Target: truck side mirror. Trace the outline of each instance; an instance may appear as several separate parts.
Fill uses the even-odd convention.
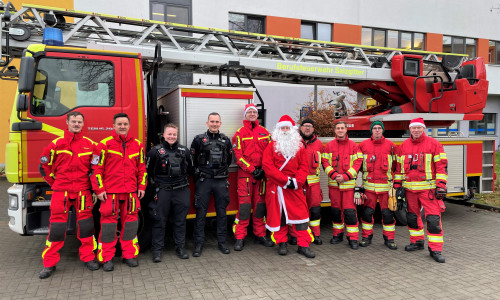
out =
[[[17,111],[19,112],[28,110],[29,102],[29,96],[25,94],[18,94],[16,108]]]
[[[28,93],[32,91],[34,85],[35,71],[35,61],[33,57],[26,56],[21,58],[20,68],[19,70],[18,89],[20,93]]]

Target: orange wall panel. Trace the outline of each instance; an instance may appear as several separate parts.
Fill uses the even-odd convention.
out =
[[[301,20],[299,19],[288,18],[272,16],[266,16],[266,34],[270,35],[274,35],[300,38],[301,34]]]
[[[426,51],[441,52],[443,51],[443,34],[429,33],[426,34],[425,43]]]
[[[489,40],[487,39],[479,39],[478,37],[477,42],[476,57],[482,57],[484,60],[485,64],[489,63]]]
[[[361,44],[362,26],[358,25],[343,24],[339,23],[333,23],[333,36],[332,41],[340,43],[357,44]]]

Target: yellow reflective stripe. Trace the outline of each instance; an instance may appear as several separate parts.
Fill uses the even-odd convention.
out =
[[[146,183],[147,173],[144,173],[141,183],[141,185],[145,185]]]
[[[358,152],[356,153],[357,159],[363,159],[363,153],[362,152]]]
[[[144,163],[144,150],[141,146],[140,153],[140,162],[141,164]]]
[[[96,174],[96,178],[98,183],[98,188],[103,188],[103,184],[101,175],[100,174]]]
[[[53,163],[53,161],[55,152],[52,148],[52,150],[50,150],[50,160],[48,164],[48,165],[52,165]]]
[[[120,156],[123,157],[123,154],[121,152],[110,150],[107,151],[110,153],[112,153]]]
[[[246,160],[243,158],[238,159],[241,161],[239,162],[242,162],[246,167],[250,167],[250,165],[247,161],[246,163]]]
[[[138,256],[139,252],[138,240],[137,235],[133,240],[133,246],[135,249],[135,251],[134,256]]]
[[[252,140],[254,138],[252,137],[245,137],[247,138],[242,138],[242,141],[248,140]]]
[[[346,181],[340,184],[339,187],[341,189],[347,189],[354,188],[356,183],[356,181],[354,180],[349,180],[351,181]]]
[[[432,158],[432,154],[425,154],[425,169],[426,179],[428,180],[432,179],[432,170],[431,166]]]
[[[332,170],[333,172],[333,167],[329,166],[325,168],[325,172],[329,177],[329,174]]]
[[[93,153],[91,152],[87,152],[83,153],[79,153],[78,156],[79,157],[83,156],[90,155]]]
[[[440,236],[434,235],[430,235],[429,233],[428,237],[428,241],[431,242],[439,243],[443,243],[443,236],[439,235]]]
[[[436,188],[436,184],[435,180],[430,180],[432,181],[420,181],[412,182],[404,181],[403,184],[404,187],[411,190],[419,190],[432,189]]]
[[[101,262],[103,262],[102,249],[102,243],[99,243],[98,246],[98,260]]]
[[[388,154],[387,157],[388,165],[388,169],[386,174],[389,181],[392,180],[392,170],[393,158],[391,154]]]
[[[274,237],[274,233],[276,232],[271,232],[271,239],[276,245],[276,239]]]
[[[330,186],[334,186],[337,187],[338,185],[337,181],[333,180],[332,181],[329,177],[328,181],[328,185]]]
[[[395,174],[394,179],[396,180],[400,180],[400,181],[404,179],[404,175],[400,174]]]
[[[106,154],[105,150],[101,150],[101,157],[98,165],[101,166],[104,164],[105,158],[105,154]]]
[[[354,233],[359,232],[359,228],[358,227],[354,227],[346,226],[346,231],[350,233]]]
[[[332,153],[322,153],[322,158],[329,159],[331,164]]]
[[[74,154],[70,151],[66,150],[58,150],[57,149],[56,154],[65,153],[71,155],[72,155]]]
[[[447,157],[446,153],[440,153],[436,155],[433,158],[434,162],[437,162],[443,159],[447,159]]]
[[[367,230],[372,230],[373,228],[373,224],[366,223],[362,222],[362,229]]]
[[[395,231],[395,225],[383,225],[383,230],[386,231]]]
[[[111,140],[112,138],[113,140],[113,136],[110,136],[100,141],[100,143],[101,143],[105,145],[107,141]]]
[[[58,140],[61,139],[63,139],[63,137],[59,137],[55,139],[51,142],[55,145],[56,145]]]
[[[234,222],[235,224],[239,224],[239,219],[237,218],[236,217]]]
[[[137,153],[136,153],[129,155],[129,159],[130,159],[136,156],[139,156],[139,152]]]
[[[446,175],[448,174],[444,174],[438,173],[436,175],[436,180],[440,179],[443,180],[447,181],[448,176]]]
[[[410,236],[423,236],[424,234],[423,228],[422,230],[415,230],[409,229]]]
[[[260,137],[259,136],[258,140],[266,139],[269,139],[270,138],[269,134],[268,136]]]
[[[260,195],[264,195],[266,190],[266,180],[264,179],[262,179],[262,193],[261,191]],[[264,222],[265,224],[265,221]]]
[[[352,179],[356,178],[357,173],[356,173],[355,169],[351,167],[352,168],[349,168],[347,172],[350,174]]]
[[[406,173],[405,172],[404,165],[405,158],[405,155],[403,155],[399,157],[400,169],[402,174]]]
[[[81,205],[80,210],[81,211],[85,210],[85,195],[83,195],[82,197],[81,192],[79,192]]]
[[[317,220],[311,220],[309,223],[309,225],[313,227],[318,226],[320,225],[320,221],[319,219]]]
[[[94,251],[97,250],[98,247],[97,242],[95,238],[95,236],[91,237],[93,238],[93,249]]]
[[[311,179],[308,178],[307,181],[308,184],[319,183],[320,181],[320,179],[316,177],[317,178]]]
[[[314,235],[312,233],[311,229],[309,228],[308,227],[307,232],[308,232],[310,237],[311,237],[311,243],[314,242],[315,238],[314,240]]]
[[[237,136],[237,149],[241,149],[241,141],[239,136]]]
[[[48,240],[46,240],[46,247],[42,253],[42,259],[43,259],[46,253],[51,247],[52,243]]]
[[[363,156],[363,160],[362,167],[363,172],[367,172],[367,159],[368,155],[364,154]]]
[[[344,227],[344,223],[332,223],[332,227],[335,229],[343,229]]]

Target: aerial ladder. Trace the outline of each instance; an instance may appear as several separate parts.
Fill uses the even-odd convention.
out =
[[[173,23],[27,4],[17,11],[12,5],[0,2],[1,24],[1,79],[16,78],[17,71],[9,64],[13,58],[20,57],[29,44],[43,42],[43,29],[53,27],[61,29],[64,46],[83,48],[140,53],[143,60],[143,69],[148,72],[158,67],[162,70],[214,75],[219,75],[220,85],[225,71],[228,85],[230,74],[242,82],[241,75],[250,79],[297,84],[333,86],[348,86],[360,93],[376,100],[380,105],[352,116],[339,114],[335,116],[348,122],[352,134],[368,129],[371,121],[377,120],[392,121],[386,128],[400,134],[408,126],[405,122],[418,114],[428,122],[430,127],[446,126],[457,120],[480,120],[486,102],[488,82],[482,58],[470,59],[466,55],[357,45],[260,34]],[[71,17],[75,22],[68,22]]]

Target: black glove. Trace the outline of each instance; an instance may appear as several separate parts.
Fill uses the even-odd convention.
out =
[[[405,206],[406,202],[406,199],[405,190],[403,187],[399,187],[396,191],[397,209],[399,210],[403,210]]]
[[[296,187],[292,178],[290,178],[287,185],[287,188],[291,189],[295,189]]]
[[[447,193],[447,189],[445,188],[439,187],[438,186],[435,190],[436,199],[440,200],[444,199]]]
[[[252,175],[255,180],[259,180],[265,177],[265,173],[264,170],[259,167],[256,167],[254,171],[253,170]]]

